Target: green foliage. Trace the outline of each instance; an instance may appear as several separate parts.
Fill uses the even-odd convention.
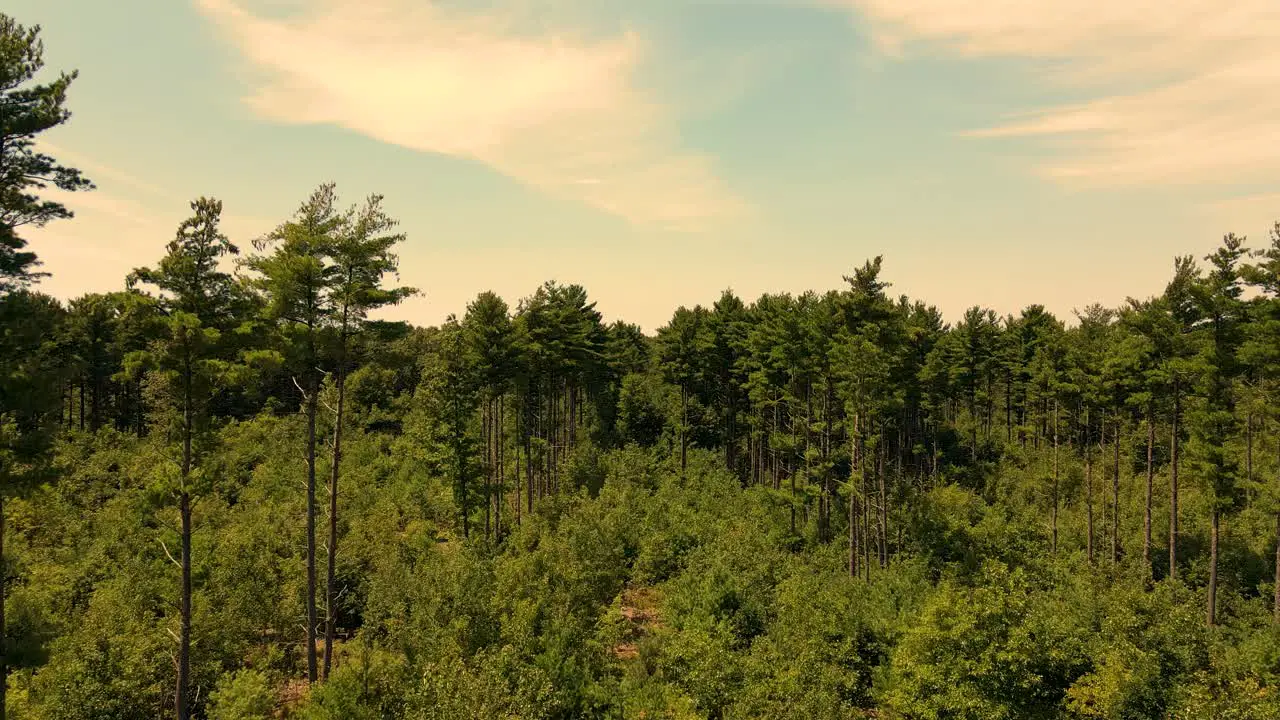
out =
[[[215,689],[210,693],[209,720],[270,720],[274,711],[276,701],[271,686],[271,678],[264,672],[247,668],[223,675]]]
[[[40,198],[37,193],[51,185],[62,191],[92,190],[95,186],[76,169],[59,164],[52,156],[34,150],[37,136],[68,121],[72,113],[65,107],[67,92],[78,72],[60,73],[57,79],[45,84],[30,84],[44,66],[44,46],[39,38],[40,26],[25,28],[10,16],[0,12],[0,106],[5,109],[0,115],[0,296],[28,284],[44,274],[35,271],[39,264],[36,254],[26,250],[27,243],[17,232],[22,226],[41,227],[53,220],[73,217],[73,213],[60,202]]]

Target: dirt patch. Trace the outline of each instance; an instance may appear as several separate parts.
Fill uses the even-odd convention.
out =
[[[305,702],[309,692],[308,682],[304,679],[291,678],[283,681],[277,689],[276,694],[277,699],[275,711],[272,715],[276,718],[287,718],[295,710]]]
[[[639,657],[638,643],[645,636],[661,625],[661,620],[658,607],[659,595],[652,587],[627,587],[620,597],[620,613],[627,626],[623,640],[613,647],[613,652],[621,661]]]

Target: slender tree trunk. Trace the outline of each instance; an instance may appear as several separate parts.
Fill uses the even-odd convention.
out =
[[[1085,452],[1087,525],[1087,556],[1090,563],[1094,562],[1094,520],[1093,497],[1094,493],[1093,470],[1091,451],[1089,417],[1088,408],[1085,412],[1085,439],[1084,448]]]
[[[856,500],[859,486],[858,478],[860,470],[860,458],[858,448],[858,416],[854,414],[849,435],[851,465],[848,504],[848,538],[849,554],[848,569],[851,577],[858,577],[857,510],[857,504]]]
[[[1147,573],[1151,573],[1151,504],[1152,486],[1156,471],[1156,410],[1148,406],[1147,413],[1147,489],[1146,504],[1143,508],[1142,535],[1142,564]]]
[[[880,445],[877,450],[877,476],[880,505],[878,516],[878,543],[879,563],[881,568],[887,567],[888,551],[887,545],[888,533],[888,498],[887,493],[885,456],[887,452],[883,423],[880,429]]]
[[[482,412],[482,431],[485,448],[485,486],[484,490],[485,502],[485,536],[486,540],[490,538],[492,533],[492,507],[494,503],[493,496],[493,477],[496,463],[495,458],[492,427],[493,419],[493,402],[491,398],[486,397]]]
[[[1215,504],[1211,512],[1210,561],[1207,597],[1206,617],[1208,625],[1212,626],[1216,624],[1218,572],[1220,512],[1216,504],[1217,497],[1214,497]]]
[[[460,508],[464,539],[469,539],[469,502],[463,443],[462,413],[456,392],[453,401],[453,407],[455,471],[460,495]]]
[[[1052,499],[1052,549],[1056,555],[1058,548],[1058,518],[1060,501],[1059,494],[1060,481],[1059,468],[1059,435],[1058,402],[1055,398],[1053,416],[1053,470]]]
[[[329,488],[328,548],[326,578],[326,623],[324,643],[323,679],[327,680],[331,670],[337,619],[336,594],[336,563],[338,536],[338,491],[339,485],[345,403],[345,350],[346,340],[344,332],[341,355],[336,373],[335,382],[337,396]]]
[[[3,487],[0,487],[0,720],[4,720],[6,716],[7,686],[8,667],[6,639],[7,633],[5,614],[5,602],[7,590],[4,568],[4,537],[6,527],[4,513],[4,506]],[[7,469],[0,465],[0,478],[5,478]],[[1280,558],[1280,550],[1278,550],[1277,558]]]
[[[183,441],[179,505],[181,534],[180,543],[180,569],[181,573],[179,650],[175,709],[178,720],[188,720],[190,716],[188,696],[190,684],[191,589],[191,515],[188,483],[193,463],[192,437],[194,430],[192,377],[193,373],[192,359],[188,350],[184,353],[183,394]]]
[[[495,438],[495,451],[497,459],[495,498],[495,540],[501,542],[503,534],[502,515],[502,506],[505,500],[505,417],[505,395],[500,393],[496,401],[497,418],[494,426]]]
[[[180,720],[190,719],[190,709],[188,705],[188,696],[190,681],[190,646],[192,613],[191,594],[191,517],[190,496],[185,487],[180,495],[181,539],[181,621],[179,656],[177,716]]]
[[[307,546],[306,550],[307,594],[306,602],[307,624],[307,646],[306,650],[308,682],[313,684],[317,681],[318,671],[316,640],[317,628],[316,525],[317,508],[316,503],[316,421],[318,398],[318,382],[312,378],[309,382],[309,388],[306,400],[307,430],[307,492],[306,504]]]
[[[1120,447],[1122,431],[1122,419],[1117,412],[1113,429],[1113,462],[1112,505],[1112,519],[1111,536],[1112,562],[1118,564],[1121,552],[1120,537]]]
[[[1169,578],[1177,578],[1178,509],[1179,497],[1178,489],[1179,471],[1179,433],[1180,407],[1180,389],[1175,379],[1174,388],[1174,406],[1171,424],[1171,459],[1170,492],[1169,545]]]
[[[532,516],[533,510],[535,489],[534,488],[532,446],[532,419],[530,415],[533,405],[532,399],[526,393],[525,405],[523,412],[525,418],[524,439],[525,463],[525,471],[527,502],[527,513]]]
[[[1246,476],[1247,486],[1251,495],[1253,491],[1252,487],[1253,477],[1253,435],[1254,417],[1252,411],[1247,415],[1246,432]]]
[[[1276,513],[1275,568],[1273,598],[1273,614],[1276,622],[1280,624],[1280,513]]]
[[[515,523],[518,528],[522,523],[522,507],[523,503],[521,473],[521,441],[518,433],[515,439],[514,500]],[[515,398],[516,406],[515,425],[518,432],[521,416],[520,398],[517,391]]]
[[[688,390],[682,383],[681,390],[681,415],[680,448],[681,477],[682,481],[685,477],[687,465],[687,454],[688,396]]]

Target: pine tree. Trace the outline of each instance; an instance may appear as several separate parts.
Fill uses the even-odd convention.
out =
[[[1244,281],[1262,293],[1251,302],[1250,320],[1240,351],[1241,361],[1252,370],[1258,384],[1258,393],[1272,416],[1280,402],[1280,223],[1276,223],[1270,233],[1270,246],[1252,253],[1257,262],[1240,267]],[[1268,486],[1269,491],[1265,495],[1275,517],[1276,524],[1273,611],[1276,622],[1280,623],[1280,476]],[[1265,424],[1269,414],[1263,414],[1261,418]]]
[[[95,186],[76,169],[59,164],[53,157],[34,150],[35,137],[67,122],[72,115],[65,107],[68,90],[78,72],[61,73],[57,79],[47,84],[29,84],[44,65],[44,44],[39,38],[40,26],[25,28],[8,15],[0,12],[0,295],[24,286],[44,275],[35,270],[40,265],[35,253],[26,250],[27,243],[17,232],[22,227],[42,227],[51,220],[71,218],[74,214],[61,203],[41,198],[37,193],[51,185],[63,191],[91,190]]]
[[[1246,254],[1242,238],[1227,234],[1220,249],[1205,258],[1211,266],[1202,281],[1192,286],[1192,294],[1203,319],[1199,326],[1203,338],[1197,358],[1200,368],[1197,386],[1203,400],[1194,417],[1193,448],[1198,472],[1210,493],[1210,541],[1209,574],[1206,602],[1206,618],[1209,625],[1217,623],[1219,539],[1221,516],[1233,504],[1238,480],[1238,462],[1226,445],[1236,434],[1238,422],[1235,413],[1234,383],[1239,370],[1238,353],[1242,338],[1245,306],[1241,299],[1240,261]]]
[[[128,361],[135,371],[148,370],[161,380],[170,411],[170,424],[175,425],[181,441],[181,458],[175,487],[168,488],[177,496],[179,513],[180,559],[173,558],[166,546],[165,553],[181,570],[179,651],[175,709],[178,720],[187,720],[192,714],[190,691],[190,651],[192,627],[192,531],[193,499],[213,481],[200,469],[201,449],[199,440],[207,430],[207,406],[228,368],[220,348],[236,290],[231,277],[218,268],[221,257],[238,254],[238,249],[219,230],[222,202],[202,197],[190,204],[195,214],[180,225],[166,255],[155,269],[139,268],[131,275],[130,285],[140,282],[158,287],[163,318],[164,333],[148,350],[134,353]]]
[[[335,385],[336,397],[330,477],[328,489],[329,506],[325,602],[326,614],[322,678],[327,679],[331,670],[334,638],[337,621],[336,566],[338,535],[338,489],[340,473],[347,376],[353,337],[358,336],[369,313],[379,308],[395,304],[417,291],[408,287],[386,288],[382,285],[384,276],[398,271],[398,260],[391,249],[405,238],[404,234],[393,232],[398,223],[382,210],[382,196],[372,195],[361,208],[353,210],[331,237],[332,244],[322,252],[328,254],[330,286],[326,290],[336,331]]]
[[[323,375],[321,350],[334,317],[332,290],[338,273],[331,260],[335,242],[346,229],[346,218],[337,210],[334,184],[328,183],[319,187],[296,212],[293,219],[254,243],[259,254],[249,257],[244,264],[254,275],[252,284],[267,295],[267,316],[280,324],[289,365],[295,369],[294,383],[301,392],[307,430],[305,453],[307,469],[306,487],[307,583],[306,614],[306,651],[308,682],[315,683],[318,675],[316,643],[318,626],[316,603],[316,423],[321,379]]]

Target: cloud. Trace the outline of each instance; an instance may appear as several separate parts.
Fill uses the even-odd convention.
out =
[[[1238,234],[1245,235],[1251,240],[1250,245],[1255,248],[1264,247],[1268,241],[1268,232],[1273,229],[1280,220],[1280,192],[1272,192],[1236,196],[1206,204],[1200,207],[1201,214],[1211,220],[1216,227],[1232,230]]]
[[[739,212],[744,208],[716,177],[706,157],[680,149],[673,113],[631,82],[642,56],[642,44],[634,33],[599,39],[546,32],[521,32],[518,14],[462,12],[442,4],[401,0],[326,0],[288,18],[270,17],[230,0],[197,0],[198,7],[230,37],[259,77],[246,102],[259,116],[283,123],[338,125],[381,141],[418,150],[475,159],[523,183],[555,195],[575,199],[638,223],[694,228]]]
[[[1062,151],[1040,171],[1059,182],[1082,186],[1197,184],[1280,180],[1280,56],[1280,2],[1270,0],[1084,0],[984,0],[824,0],[856,9],[869,21],[876,44],[911,50],[911,40],[966,57],[1016,57],[1038,61],[1033,67],[1044,79],[1090,96],[1084,102],[1040,109],[1026,117],[968,134],[977,137],[1035,137],[1054,140]]]

